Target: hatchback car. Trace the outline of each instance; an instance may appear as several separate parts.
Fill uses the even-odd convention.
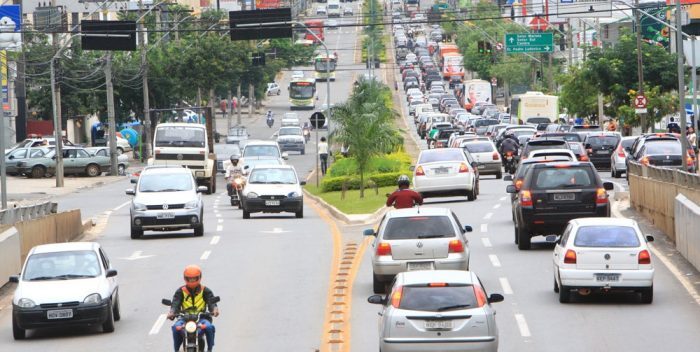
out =
[[[353,8],[350,6],[345,6],[343,9],[343,15],[346,16],[352,16],[353,14]]]
[[[280,149],[282,152],[289,151],[298,151],[301,155],[305,155],[305,150],[306,142],[305,138],[303,134],[302,128],[298,126],[283,127],[278,130],[275,134],[276,139]]]
[[[582,217],[610,217],[610,207],[607,191],[613,189],[613,184],[609,182],[602,182],[591,162],[558,162],[556,163],[545,163],[533,165],[525,174],[521,188],[517,190],[514,185],[507,186],[506,192],[518,194],[513,202],[515,242],[521,250],[530,249],[532,237],[542,235],[561,234],[569,220]]]
[[[559,294],[559,302],[569,303],[573,292],[586,296],[594,292],[624,291],[640,293],[642,303],[653,303],[653,284],[654,270],[647,242],[653,241],[653,237],[643,235],[636,221],[629,219],[578,218],[570,221],[553,251],[554,281],[554,291]]]
[[[16,341],[26,338],[26,330],[32,329],[85,325],[101,326],[103,332],[114,332],[116,321],[120,320],[120,308],[117,275],[104,251],[97,242],[71,242],[40,245],[32,248],[27,255],[21,274],[10,277],[10,282],[17,283],[12,302],[12,320],[13,336]]]
[[[200,193],[208,191],[206,186],[197,186],[196,182],[189,169],[176,166],[151,166],[145,168],[137,179],[132,179],[136,184],[135,188],[126,190],[126,195],[133,195],[130,211],[131,225],[131,239],[138,239],[142,237],[145,230],[158,231],[172,231],[184,229],[193,229],[196,237],[203,236],[204,231],[203,220],[203,201]]]
[[[586,136],[583,142],[588,154],[589,160],[597,167],[610,167],[611,157],[614,151],[621,139],[621,135],[616,132],[607,132],[605,133],[591,133]]]
[[[379,349],[384,352],[410,351],[497,351],[499,343],[498,330],[495,317],[497,313],[490,304],[504,301],[504,296],[496,293],[488,295],[480,280],[474,272],[453,270],[407,272],[399,274],[393,284],[390,293],[386,296],[375,295],[368,298],[369,303],[383,305],[379,320]]]
[[[496,150],[495,145],[489,140],[471,140],[463,144],[468,153],[473,157],[478,164],[479,175],[493,174],[498,179],[502,178],[502,163],[500,154]]]
[[[364,230],[364,236],[375,236],[372,246],[373,287],[375,293],[381,293],[385,291],[385,284],[390,282],[398,273],[407,271],[444,269],[469,270],[469,248],[465,233],[471,231],[471,226],[462,226],[455,214],[447,208],[422,208],[400,209],[389,211],[382,219],[377,227],[377,233],[372,229]]]
[[[626,136],[621,139],[611,157],[611,176],[614,178],[620,178],[622,174],[627,172],[626,158],[627,158],[629,152],[628,151],[631,147],[638,136]]]
[[[242,147],[249,138],[251,136],[245,126],[235,126],[230,128],[227,134],[226,139],[226,144],[240,144]]]
[[[688,155],[685,164],[682,159],[682,146],[680,141],[676,140],[672,140],[670,141],[656,141],[652,143],[645,143],[635,156],[640,164],[645,165],[650,165],[658,167],[676,169],[684,171],[693,172],[695,169],[693,156]]]
[[[249,219],[251,213],[261,212],[266,213],[272,213],[291,212],[295,213],[296,218],[303,218],[303,194],[300,186],[305,185],[305,181],[299,181],[295,169],[289,165],[261,165],[255,167],[250,171],[247,182],[242,193],[242,218]]]
[[[316,9],[316,15],[327,15],[327,11],[325,6],[317,6]]]
[[[413,182],[415,191],[421,193],[424,198],[442,196],[466,195],[469,201],[476,200],[479,192],[478,170],[475,168],[477,164],[475,160],[461,149],[457,148],[441,148],[421,151],[417,164],[414,169]]]
[[[520,154],[521,159],[525,159],[529,157],[530,152],[535,150],[552,149],[568,149],[568,143],[561,139],[553,139],[539,138],[537,139],[530,139],[525,145],[521,151]]]
[[[18,147],[7,152],[5,156],[5,162],[6,170],[7,174],[12,175],[18,175],[17,164],[28,159],[38,158],[42,157],[50,152],[52,148],[42,147]]]

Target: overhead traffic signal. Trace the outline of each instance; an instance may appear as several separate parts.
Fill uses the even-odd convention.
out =
[[[478,53],[480,54],[484,54],[485,52],[485,42],[483,41],[478,41]]]
[[[491,54],[492,52],[492,44],[489,42],[485,42],[485,53],[487,54]]]
[[[252,66],[265,66],[265,52],[258,52],[252,54]]]

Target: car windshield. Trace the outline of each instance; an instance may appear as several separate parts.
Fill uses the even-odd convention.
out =
[[[205,132],[204,128],[194,127],[169,126],[167,127],[160,127],[156,129],[155,147],[181,147],[204,148],[206,143],[205,136]]]
[[[651,154],[674,155],[681,155],[681,143],[678,141],[657,141],[655,142],[648,142],[645,144],[646,150],[646,154]]]
[[[483,153],[492,152],[494,151],[494,147],[492,143],[488,142],[470,142],[465,144],[465,147],[469,153]]]
[[[276,145],[247,145],[244,150],[244,154],[243,157],[260,156],[271,156],[277,158],[281,157],[278,149]]]
[[[480,119],[474,122],[475,127],[480,127],[492,125],[495,125],[499,123],[499,120],[493,119]]]
[[[616,146],[620,139],[620,137],[616,136],[589,136],[587,139],[587,143],[593,145]]]
[[[539,189],[554,189],[571,188],[590,187],[594,186],[595,179],[588,170],[582,167],[560,167],[556,166],[549,168],[544,168],[536,170],[534,188]]]
[[[454,161],[464,161],[464,155],[462,151],[458,149],[441,149],[443,150],[429,151],[423,152],[420,156],[418,163],[420,164],[427,163],[435,162]]]
[[[454,237],[455,233],[454,228],[448,216],[414,216],[412,217],[398,217],[389,219],[382,236],[386,240],[395,240],[414,239],[431,238]]]
[[[279,134],[280,136],[289,135],[296,135],[300,136],[302,135],[302,131],[301,128],[282,128],[279,130]]]
[[[509,133],[513,133],[516,137],[526,136],[530,136],[534,135],[535,131],[536,130],[526,129],[517,129],[509,131]]]
[[[30,281],[53,280],[64,280],[95,277],[101,274],[101,268],[96,253],[91,250],[80,250],[78,251],[65,251],[45,253],[36,253],[29,256],[24,270],[23,279]]]
[[[564,149],[568,147],[568,143],[562,140],[557,140],[555,141],[561,143],[535,143],[529,142],[526,146],[527,152],[524,154],[527,155],[536,150],[553,149]],[[556,142],[553,140],[548,142]]]
[[[577,247],[639,247],[640,243],[638,236],[634,228],[627,226],[586,226],[579,228],[575,236],[574,245]]]
[[[583,152],[582,144],[572,142],[568,144],[570,149],[571,149],[574,153],[579,154]]]
[[[247,166],[252,167],[258,165],[281,165],[281,163],[279,159],[271,158],[268,158],[264,159],[245,159],[244,164]]]
[[[155,173],[151,174],[147,173],[143,174],[139,177],[139,192],[165,192],[188,191],[193,189],[193,181],[191,173],[183,173],[179,172],[177,173],[168,174],[162,173]]]
[[[249,180],[249,184],[296,184],[297,182],[296,175],[292,169],[282,168],[255,168],[251,173]]]
[[[464,285],[432,286],[427,285],[423,286],[404,286],[402,290],[401,299],[399,305],[399,309],[419,311],[426,311],[437,312],[471,308],[476,307],[477,302],[473,287],[469,285]]]

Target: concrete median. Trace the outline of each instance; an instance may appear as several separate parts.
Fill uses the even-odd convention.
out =
[[[676,248],[695,268],[700,270],[700,233],[697,228],[700,228],[700,206],[679,193],[675,198],[675,210],[674,208],[675,220]]]
[[[0,233],[0,282],[4,283],[8,281],[9,276],[17,274],[20,272],[22,263],[20,253],[20,236],[18,230],[14,227],[9,227]]]

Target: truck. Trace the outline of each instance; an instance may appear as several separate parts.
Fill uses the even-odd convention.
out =
[[[459,54],[459,49],[457,45],[456,44],[448,43],[440,43],[436,52],[437,52],[437,59],[436,61],[440,67],[441,71],[442,70],[444,61],[444,57],[448,54]]]
[[[176,165],[190,169],[198,185],[208,186],[208,194],[216,193],[216,156],[210,148],[207,130],[205,124],[195,123],[161,123],[156,126],[153,141],[153,156],[148,161],[148,166],[167,165]]]
[[[463,83],[463,88],[458,94],[459,100],[464,108],[469,111],[474,107],[476,103],[482,102],[487,103],[493,103],[492,98],[492,87],[490,82],[478,79],[474,79],[472,80],[468,80]]]
[[[510,113],[512,117],[517,117],[517,124],[524,124],[559,123],[559,117],[558,96],[547,95],[542,92],[532,91],[527,91],[526,93],[514,96],[511,101],[511,106]]]
[[[420,11],[420,1],[418,0],[405,0],[404,3],[404,11],[407,15],[412,17],[412,16]]]
[[[340,17],[341,13],[340,0],[328,0],[327,9],[327,16],[330,17]]]

